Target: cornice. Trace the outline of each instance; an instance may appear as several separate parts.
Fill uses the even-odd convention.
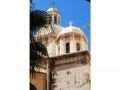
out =
[[[88,40],[84,34],[80,34],[75,32],[71,32],[63,34],[62,34],[57,37],[55,41],[57,44],[58,40],[59,42],[61,38],[62,39],[69,40],[70,38],[71,37],[72,37],[76,40],[80,40],[82,37],[87,43],[88,41]]]
[[[79,64],[80,64],[84,65],[88,63],[89,64],[91,64],[87,62],[90,62],[90,53],[87,51],[81,51],[79,52],[71,53],[57,56],[51,57],[50,58],[51,65],[49,66],[53,67],[62,65],[69,64],[77,62]],[[64,61],[62,64],[62,62],[58,64],[55,64],[56,61],[63,60],[68,60],[70,57],[72,60],[71,62],[71,60],[64,63]]]

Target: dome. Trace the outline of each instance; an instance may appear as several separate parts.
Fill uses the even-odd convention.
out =
[[[54,26],[56,27],[52,27],[54,28],[54,32],[58,34],[60,33],[63,28],[64,27],[58,26]]]
[[[44,27],[39,29],[37,33],[34,35],[36,36],[48,34],[52,32],[53,32],[51,26],[47,27],[49,28],[44,28]],[[59,32],[64,28],[60,26],[56,26],[54,27],[53,28],[55,33],[57,34],[61,33]]]
[[[57,10],[57,9],[52,7],[53,8],[49,8],[47,11],[47,12],[54,11],[60,12]]]
[[[84,34],[82,30],[80,28],[72,26],[68,26],[70,27],[64,28],[62,30],[57,37],[58,37],[62,34],[65,34],[70,32],[74,32],[80,34]]]

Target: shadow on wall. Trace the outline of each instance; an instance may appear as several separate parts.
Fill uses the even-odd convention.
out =
[[[30,90],[37,90],[35,86],[34,85],[30,83]]]

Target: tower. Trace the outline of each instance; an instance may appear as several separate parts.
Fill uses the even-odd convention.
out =
[[[42,40],[42,42],[46,47],[50,58],[51,57],[56,55],[56,47],[55,49],[56,45],[55,40],[57,36],[61,31],[61,30],[64,28],[60,26],[60,21],[61,15],[59,11],[58,12],[57,8],[54,8],[54,4],[55,4],[53,1],[51,5],[53,6],[47,10],[47,13],[50,15],[52,24],[52,29],[51,26],[47,28],[41,28],[35,36],[36,41]],[[53,31],[55,32],[52,32]]]
[[[54,9],[54,4],[56,3],[52,2],[51,6],[52,4],[52,8],[49,8],[47,11],[50,16],[52,21],[52,25],[55,26],[60,26],[61,15],[59,11],[55,8]]]
[[[72,26],[72,23],[74,22],[71,21],[69,22],[70,26],[63,29],[62,30],[58,35],[56,39],[56,55],[60,55],[64,54],[71,53],[79,51],[83,51],[88,50],[88,39],[87,38],[81,29],[77,27]]]

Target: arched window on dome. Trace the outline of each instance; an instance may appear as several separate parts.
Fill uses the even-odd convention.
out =
[[[57,18],[58,17],[54,16],[54,23],[57,24]]]
[[[80,51],[80,44],[78,43],[76,43],[76,51]]]
[[[68,43],[66,43],[66,53],[70,53],[70,44]]]

